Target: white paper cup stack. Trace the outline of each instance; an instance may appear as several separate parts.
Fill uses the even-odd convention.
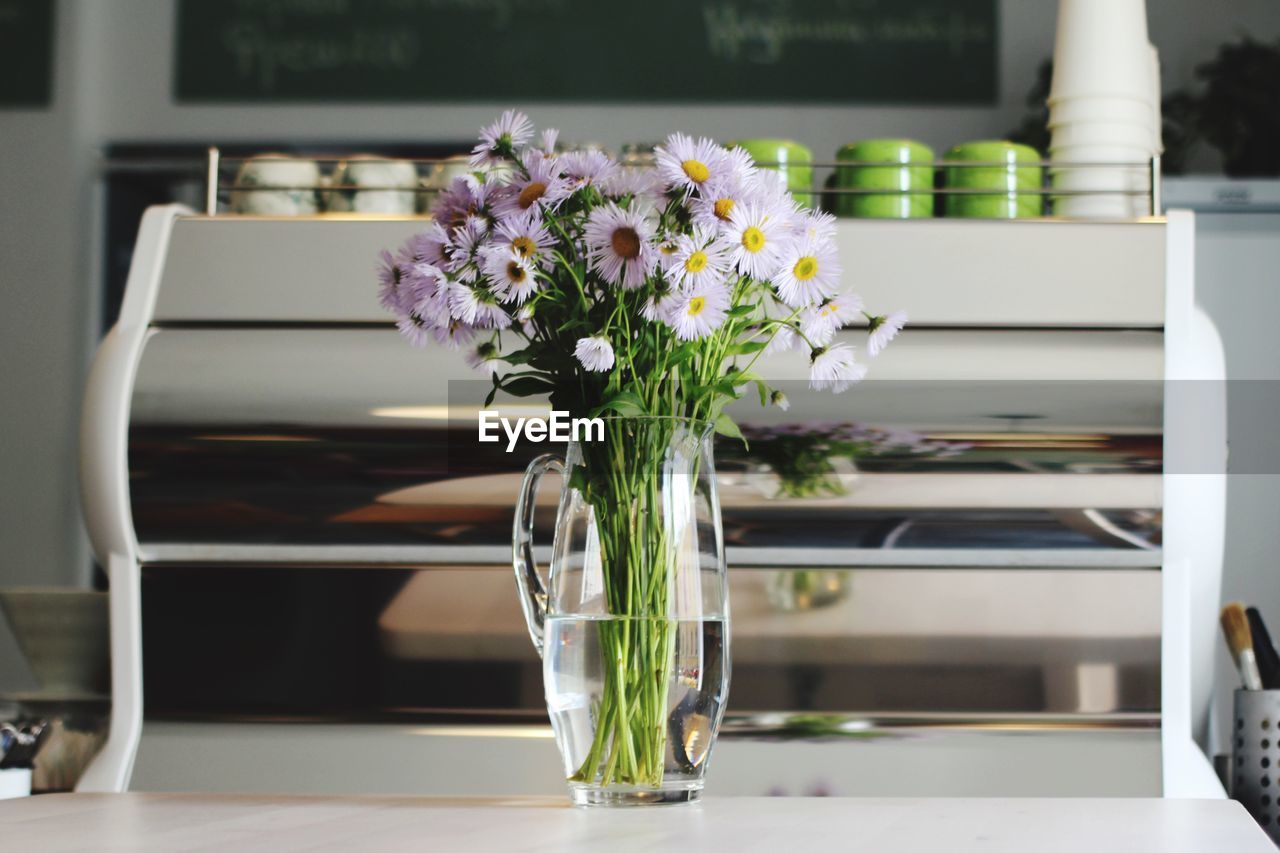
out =
[[[1049,99],[1050,161],[1063,165],[1050,167],[1052,187],[1069,192],[1052,197],[1054,215],[1082,218],[1126,218],[1149,214],[1150,159],[1161,151],[1158,60],[1155,49],[1148,41],[1144,0],[1060,0],[1052,81]]]

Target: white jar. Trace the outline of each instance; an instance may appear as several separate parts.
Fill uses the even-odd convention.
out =
[[[333,189],[328,196],[328,209],[332,211],[374,214],[414,214],[419,178],[416,164],[405,160],[391,160],[370,155],[356,155],[339,164],[333,175],[332,185],[343,189]]]
[[[320,169],[315,161],[295,158],[282,154],[264,154],[247,159],[240,168],[236,178],[236,188],[231,192],[230,201],[232,211],[239,214],[274,216],[303,216],[316,214],[319,208],[318,191],[321,181]]]

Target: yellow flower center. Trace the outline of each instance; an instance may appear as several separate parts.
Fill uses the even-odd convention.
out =
[[[702,296],[697,296],[690,300],[687,309],[687,315],[691,317],[696,317],[706,308],[706,298]]]
[[[614,231],[611,237],[611,247],[615,254],[627,260],[637,258],[640,253],[641,242],[639,236],[635,230],[629,227],[623,227]]]
[[[741,239],[742,246],[748,251],[752,253],[757,253],[764,248],[766,240],[764,233],[758,227],[752,226],[744,230]]]
[[[722,198],[715,201],[713,207],[714,215],[721,220],[729,220],[735,205],[733,198]]]
[[[536,244],[532,239],[526,236],[518,236],[512,242],[512,248],[521,258],[527,258],[533,255],[536,250]]]
[[[705,268],[708,263],[708,257],[704,251],[696,251],[687,258],[684,264],[686,271],[696,274]]]
[[[796,279],[802,281],[807,281],[813,278],[818,272],[818,264],[816,258],[812,256],[802,256],[796,263],[793,268],[793,273]]]
[[[545,194],[547,187],[545,183],[539,182],[530,182],[519,194],[517,198],[517,202],[522,209],[527,209]]]
[[[527,274],[524,268],[515,262],[510,262],[507,268],[507,275],[510,280],[516,283],[523,282]]]
[[[706,181],[710,176],[710,172],[707,165],[697,160],[690,159],[682,162],[682,168],[687,177],[695,183],[700,184]]]

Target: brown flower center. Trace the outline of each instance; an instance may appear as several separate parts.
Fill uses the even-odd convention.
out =
[[[611,246],[614,253],[620,257],[629,260],[639,257],[641,244],[639,235],[633,228],[623,227],[615,230],[611,237]]]
[[[526,271],[522,266],[514,262],[510,262],[507,268],[507,277],[513,282],[519,283],[523,282],[526,276]]]
[[[545,183],[535,181],[527,185],[519,194],[517,198],[517,202],[522,209],[528,209],[545,194],[547,187]]]
[[[523,258],[528,258],[536,251],[536,245],[532,239],[526,236],[518,236],[512,242],[512,247],[517,254]]]

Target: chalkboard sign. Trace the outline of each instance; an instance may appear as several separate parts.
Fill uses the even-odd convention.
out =
[[[184,102],[393,101],[491,101],[522,104],[537,101],[798,103],[989,103],[995,100],[997,72],[997,0],[650,0],[179,0],[175,97]]]
[[[17,107],[22,108],[47,106],[51,101],[52,91],[54,0],[0,0],[0,107]]]

